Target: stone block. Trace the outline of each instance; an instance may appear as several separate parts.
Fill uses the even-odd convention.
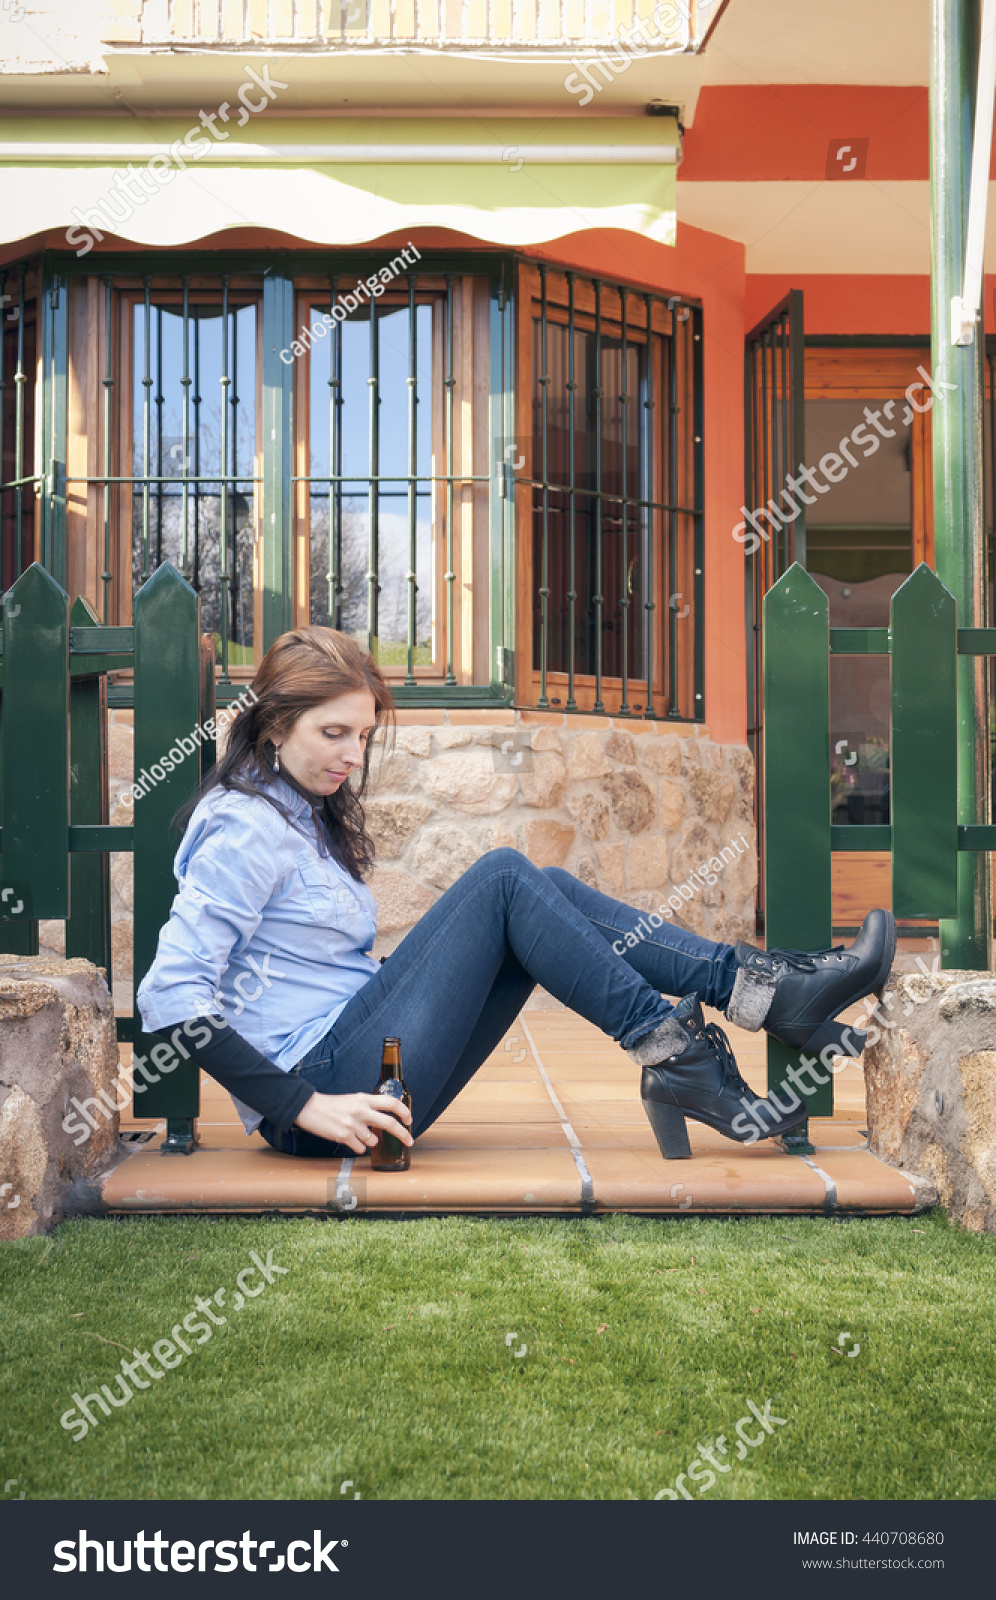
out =
[[[378,914],[378,934],[385,934],[410,927],[429,909],[437,897],[433,891],[405,872],[398,869],[375,869],[369,880],[369,886],[377,904]]]
[[[600,787],[608,801],[616,824],[625,831],[634,834],[645,830],[654,819],[656,808],[654,794],[635,767],[625,767],[617,770],[603,780]]]
[[[537,867],[562,866],[574,842],[575,830],[571,825],[549,820],[530,820],[525,822],[523,829],[527,856]]]
[[[642,741],[638,748],[639,760],[647,770],[661,775],[674,776],[680,775],[682,768],[681,750],[678,739],[672,736],[663,736],[652,741]]]
[[[636,747],[630,732],[614,729],[603,737],[603,744],[606,754],[613,760],[627,766],[634,766],[636,762]]]
[[[555,752],[562,755],[563,749],[563,741],[559,732],[554,728],[547,726],[542,726],[535,729],[530,736],[530,748],[535,752]]]
[[[596,841],[604,838],[607,834],[610,822],[610,812],[608,804],[589,791],[578,795],[571,796],[567,803],[568,810],[586,837]]]
[[[436,751],[444,751],[456,748],[469,746],[474,739],[469,727],[445,727],[434,729],[432,736]]]
[[[434,800],[470,814],[488,815],[503,810],[516,794],[518,781],[513,774],[497,772],[488,751],[474,748],[465,752],[445,754],[427,761],[418,771],[424,790]]]
[[[134,729],[115,723],[110,724],[107,730],[108,773],[110,778],[122,781],[126,785],[133,783]]]
[[[116,985],[120,979],[131,983],[133,977],[133,925],[131,916],[127,916],[118,921],[112,921],[111,934],[112,979]]]
[[[488,851],[497,849],[506,848],[521,850],[521,846],[517,838],[505,827],[499,825],[490,827],[485,832],[485,844]]]
[[[420,758],[429,758],[432,753],[432,732],[429,728],[414,726],[399,726],[396,731],[396,744],[398,749]]]
[[[668,882],[668,861],[667,844],[664,836],[653,836],[643,839],[634,839],[627,846],[626,879],[628,884],[641,888],[659,888]]]
[[[661,779],[659,787],[658,814],[660,822],[666,833],[674,833],[685,817],[687,803],[685,792],[681,785],[670,779]]]
[[[967,1228],[996,1233],[996,977],[976,972],[894,973],[887,982],[863,1059],[870,1144],[874,1153],[933,1187],[941,1205]]]
[[[538,753],[533,758],[531,770],[521,772],[519,779],[523,801],[530,806],[540,808],[550,808],[561,804],[566,793],[568,779],[566,765],[561,755],[551,751]],[[554,730],[537,730],[541,732],[551,732]]]
[[[113,854],[110,858],[110,876],[112,893],[117,896],[123,910],[133,914],[134,906],[134,885],[133,854]]]
[[[75,957],[71,961],[0,955],[0,1176],[5,1187],[0,1200],[0,1241],[43,1232],[66,1211],[76,1208],[86,1190],[93,1205],[92,1182],[115,1160],[118,1150],[118,1111],[115,1093],[118,1059],[113,1006],[106,984],[93,964]]]
[[[728,774],[714,770],[706,765],[691,770],[688,779],[688,787],[693,805],[698,814],[708,822],[721,825],[730,818],[737,795],[737,787],[734,778]],[[702,748],[714,750],[718,747],[709,745]]]
[[[711,917],[709,935],[716,942],[732,945],[742,941],[753,944],[757,942],[753,913],[738,913],[725,909]]]
[[[599,845],[597,852],[599,872],[605,888],[615,895],[622,889],[625,861],[625,845],[621,843]]]
[[[686,828],[679,843],[672,853],[672,863],[671,878],[676,885],[688,879],[702,864],[706,863],[717,853],[713,837],[700,821],[692,821]]]
[[[583,856],[578,859],[576,870],[576,875],[580,881],[598,890],[598,878],[595,863],[590,856]]]
[[[478,858],[481,852],[472,837],[457,826],[438,826],[424,829],[416,841],[409,862],[412,873],[420,880],[426,881],[442,889],[450,887]]]
[[[610,773],[611,766],[603,748],[601,737],[596,733],[580,733],[570,741],[568,755],[568,766],[569,776],[572,781],[602,777]]]
[[[380,858],[393,859],[400,855],[420,827],[432,815],[432,808],[423,801],[408,799],[370,798],[366,802],[364,808],[367,827]]]
[[[371,797],[379,793],[389,791],[408,791],[411,787],[410,762],[407,754],[404,750],[396,749],[383,751],[375,750],[371,757],[369,772],[369,786],[368,793]]]

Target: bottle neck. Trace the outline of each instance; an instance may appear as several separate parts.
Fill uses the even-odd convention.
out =
[[[383,1054],[379,1081],[384,1082],[394,1078],[403,1081],[403,1077],[400,1050],[396,1048],[386,1050]]]

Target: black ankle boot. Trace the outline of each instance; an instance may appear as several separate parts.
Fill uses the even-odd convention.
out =
[[[664,1049],[681,1042],[681,1049],[650,1064],[647,1060],[657,1034],[650,1035],[628,1052],[643,1068],[641,1098],[663,1158],[670,1160],[688,1158],[691,1154],[685,1123],[686,1116],[699,1121],[738,1142],[749,1143],[790,1131],[808,1116],[804,1104],[784,1112],[777,1104],[755,1095],[741,1076],[726,1034],[715,1024],[705,1024],[698,999],[690,996],[681,1001],[659,1031]]]
[[[892,913],[877,908],[868,914],[853,945],[814,953],[786,950],[763,951],[739,942],[735,948],[740,965],[726,1014],[729,1021],[752,1032],[762,1027],[791,1048],[816,1052],[833,1045],[839,1054],[859,1055],[865,1044],[865,1033],[834,1020],[838,1012],[879,989],[888,976],[895,955],[896,931]]]

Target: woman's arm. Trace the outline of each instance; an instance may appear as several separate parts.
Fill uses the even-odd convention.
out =
[[[203,1014],[184,1022],[183,1031],[190,1043],[189,1053],[192,1059],[224,1087],[283,1131],[292,1126],[299,1112],[314,1093],[312,1086],[299,1076],[284,1072],[215,1014]]]
[[[367,1151],[376,1141],[375,1128],[386,1128],[407,1145],[414,1143],[407,1126],[411,1121],[411,1112],[402,1102],[371,1094],[333,1095],[321,1094],[297,1074],[286,1074],[216,1016],[207,1015],[188,1020],[184,1027],[193,1060],[232,1093],[261,1113],[283,1132],[295,1124],[328,1140],[344,1143],[358,1154]]]

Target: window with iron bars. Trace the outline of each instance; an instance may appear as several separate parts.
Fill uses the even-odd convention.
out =
[[[524,264],[519,276],[520,416],[527,400],[532,407],[516,464],[530,493],[531,692],[537,706],[689,719],[703,716],[701,603],[702,556],[701,314],[697,307],[583,274]]]
[[[164,559],[172,561],[200,593],[203,631],[213,634],[222,681],[249,673],[276,634],[307,621],[338,625],[378,657],[400,704],[525,704],[699,720],[702,716],[702,557],[701,311],[665,295],[499,254],[422,255],[415,264],[385,252],[269,255],[108,254],[93,262],[53,255],[7,270],[20,313],[3,331],[3,587],[35,553],[73,594],[88,594],[103,622],[129,623],[133,592]],[[378,273],[383,281],[378,295],[360,288]],[[34,370],[43,377],[35,423]]]

